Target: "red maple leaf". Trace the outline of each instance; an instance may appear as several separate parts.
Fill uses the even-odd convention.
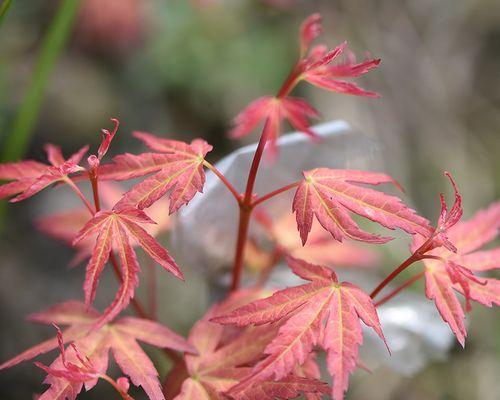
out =
[[[287,261],[293,272],[310,283],[278,291],[270,297],[255,301],[228,314],[213,318],[213,322],[242,326],[283,322],[276,337],[265,349],[266,358],[255,366],[252,374],[230,389],[229,394],[234,394],[248,387],[270,379],[278,381],[288,376],[296,366],[304,363],[316,344],[326,350],[328,369],[334,380],[332,391],[333,399],[342,399],[348,385],[349,374],[356,368],[359,346],[362,342],[362,336],[360,319],[371,328],[385,341],[375,308],[369,296],[356,286],[346,282],[339,282],[335,273],[326,267],[311,264],[287,256]]]
[[[116,381],[111,378],[103,372],[98,371],[103,367],[94,365],[94,363],[88,356],[84,356],[75,344],[71,343],[67,350],[64,346],[64,342],[63,335],[58,326],[54,324],[57,331],[57,337],[60,353],[60,358],[50,366],[37,362],[33,363],[38,367],[45,371],[48,375],[44,383],[51,385],[50,389],[40,397],[43,398],[57,399],[62,397],[63,399],[75,397],[82,388],[78,385],[85,384],[88,391],[101,378],[112,384],[124,400],[134,400],[127,394],[130,384],[126,377],[121,377]],[[68,390],[62,389],[57,382],[58,377],[71,386]],[[88,353],[94,353],[94,350],[86,349]],[[98,360],[102,363],[106,361],[101,358]],[[59,382],[64,385],[65,382]]]
[[[131,242],[131,238],[144,250],[147,255],[176,277],[183,280],[182,273],[166,249],[161,246],[157,241],[142,228],[139,224],[155,224],[143,211],[134,208],[124,208],[119,210],[103,211],[96,213],[94,217],[88,221],[73,242],[76,244],[90,236],[97,234],[95,245],[86,269],[86,276],[84,284],[85,302],[89,305],[93,302],[101,273],[114,248],[117,250],[122,271],[120,288],[113,302],[104,313],[99,325],[109,321],[128,305],[138,283],[138,273],[140,268]]]
[[[466,333],[464,322],[465,316],[464,311],[455,293],[458,292],[465,296],[466,304],[466,312],[470,307],[470,300],[478,302],[489,307],[493,305],[500,305],[500,279],[478,277],[474,274],[494,269],[500,268],[500,247],[482,251],[478,251],[481,247],[495,239],[500,228],[500,203],[496,202],[488,208],[477,213],[469,221],[459,222],[453,215],[459,214],[450,212],[455,224],[443,223],[446,219],[450,222],[450,218],[443,218],[443,211],[440,218],[438,242],[442,247],[435,248],[425,254],[435,258],[424,258],[425,274],[426,296],[435,302],[436,306],[444,321],[448,323],[460,343],[464,346]],[[415,252],[427,239],[419,235],[414,238],[411,248]]]
[[[353,54],[348,52],[345,60],[335,65],[330,64],[346,51],[347,43],[342,43],[329,52],[325,46],[319,45],[313,48],[309,56],[304,62],[303,72],[301,76],[304,80],[313,85],[326,90],[347,94],[376,98],[381,97],[378,93],[362,89],[355,83],[337,79],[346,77],[349,78],[358,77],[377,67],[380,63],[380,59],[368,59],[360,63],[357,63]]]
[[[345,43],[328,52],[326,47],[322,45],[316,46],[308,53],[311,43],[322,33],[321,18],[320,14],[313,14],[303,22],[301,27],[300,42],[301,51],[299,60],[291,72],[276,96],[264,96],[252,102],[234,118],[234,127],[230,132],[230,137],[237,138],[247,135],[256,128],[258,124],[265,121],[263,136],[270,148],[271,154],[276,153],[276,140],[281,132],[281,127],[283,120],[287,120],[293,128],[316,139],[316,134],[309,128],[309,119],[320,116],[318,112],[310,105],[302,99],[287,96],[299,82],[305,81],[319,87],[332,91],[369,97],[380,97],[377,93],[363,90],[356,84],[337,79],[341,77],[357,77],[368,72],[379,64],[380,60],[367,60],[361,63],[356,63],[353,57],[349,52],[346,62],[331,66],[332,61],[338,58],[346,47]]]
[[[36,194],[52,184],[59,182],[67,182],[70,174],[84,170],[78,164],[88,150],[88,146],[83,147],[69,158],[65,160],[59,147],[48,143],[45,148],[50,165],[43,164],[32,160],[25,160],[18,162],[0,164],[0,180],[11,181],[0,186],[0,199],[16,195],[18,195],[9,201],[16,202],[24,200]]]
[[[308,54],[310,48],[312,43],[323,31],[320,14],[313,14],[304,21],[301,27],[301,62],[298,67],[298,79],[302,79],[318,87],[332,91],[348,94],[370,97],[380,97],[377,93],[365,90],[353,83],[337,79],[348,77],[346,78],[358,77],[365,74],[379,65],[381,59],[368,59],[358,64],[353,54],[348,52],[345,60],[335,65],[330,64],[339,57],[346,51],[346,43],[342,43],[329,52],[325,45],[318,45],[312,48]]]
[[[304,20],[300,28],[300,53],[302,58],[307,53],[313,41],[317,38],[323,33],[322,20],[322,16],[318,13],[314,13]]]
[[[79,231],[89,220],[89,211],[84,207],[67,211],[54,213],[40,218],[35,221],[36,227],[43,233],[68,245],[73,246],[73,242]],[[172,218],[164,211],[168,206],[168,199],[161,199],[152,205],[148,210],[148,214],[157,224],[149,224],[144,228],[151,236],[156,237],[162,233],[171,229],[172,225]],[[125,190],[114,183],[108,182],[101,182],[99,185],[99,192],[102,202],[106,209],[111,209],[123,196]],[[95,241],[95,235],[88,237],[80,242],[75,246],[76,254],[70,263],[71,267],[75,266],[92,255]],[[137,242],[133,241],[132,246],[137,247]]]
[[[32,315],[30,319],[36,322],[47,324],[70,325],[62,334],[65,342],[72,342],[73,346],[60,354],[50,366],[45,368],[49,374],[45,381],[50,387],[40,398],[40,400],[74,400],[85,384],[86,390],[90,390],[97,382],[98,377],[106,372],[108,367],[108,354],[111,349],[114,358],[121,371],[130,378],[133,384],[142,387],[151,400],[164,400],[156,369],[150,359],[137,343],[139,341],[161,348],[168,348],[184,352],[197,353],[195,349],[183,338],[157,322],[139,318],[126,317],[97,330],[92,328],[102,317],[97,311],[78,301],[70,301],[52,307],[46,311]],[[0,370],[11,367],[57,348],[61,340],[56,337],[31,348],[0,365]],[[87,364],[86,371],[78,366],[82,360]],[[87,359],[91,361],[92,371],[89,371]],[[68,362],[75,366],[68,369]]]
[[[170,206],[169,207],[170,213],[174,212],[193,198],[197,192],[202,192],[205,179],[205,175],[203,167],[206,154],[212,150],[212,146],[200,139],[193,140],[190,144],[179,141],[163,139],[144,132],[134,132],[133,135],[144,142],[147,146],[158,153],[145,153],[134,155],[127,153],[114,157],[113,163],[101,166],[99,173],[101,179],[126,180],[143,176],[153,174],[130,189],[116,206],[116,208],[130,207],[147,208],[169,191]]]
[[[292,374],[278,381],[268,380],[261,382],[257,385],[247,387],[236,393],[231,396],[234,400],[262,400],[291,399],[296,398],[302,394],[308,399],[321,399],[322,395],[330,392],[328,385],[315,379],[300,377]]]
[[[240,331],[229,330],[221,325],[209,321],[216,313],[226,311],[233,308],[244,299],[256,298],[257,291],[234,295],[222,304],[212,307],[203,318],[194,325],[187,340],[198,350],[198,355],[185,355],[185,368],[174,367],[166,381],[167,386],[178,380],[178,394],[171,396],[178,400],[217,399],[227,398],[225,392],[244,378],[251,375],[252,370],[249,366],[254,364],[262,358],[262,353],[271,340],[275,337],[278,329],[278,325],[272,325],[257,327],[248,327]],[[262,381],[258,386],[248,387],[230,396],[237,400],[288,398],[296,397],[301,393],[323,393],[328,390],[328,386],[311,377],[305,376],[299,376],[292,373],[279,382],[271,380]]]
[[[265,96],[254,101],[249,105],[235,117],[234,122],[235,127],[230,131],[230,136],[234,138],[239,138],[248,134],[256,128],[259,123],[266,121],[264,133],[269,144],[271,153],[276,153],[276,141],[281,131],[282,122],[286,119],[290,124],[294,128],[298,131],[305,133],[314,138],[318,136],[309,128],[308,118],[319,117],[319,113],[305,101],[299,98]]]
[[[371,234],[361,230],[349,214],[349,211],[367,218],[389,229],[399,228],[411,234],[420,233],[426,235],[431,233],[432,229],[426,219],[417,215],[413,210],[404,205],[400,199],[369,188],[358,186],[352,183],[376,185],[384,183],[391,183],[398,186],[397,182],[386,174],[364,171],[318,168],[303,173],[305,179],[300,183],[293,201],[293,210],[296,215],[297,226],[304,245],[306,242],[315,216],[319,222],[336,240],[341,241],[345,237],[356,240],[374,243],[385,243],[393,238]]]

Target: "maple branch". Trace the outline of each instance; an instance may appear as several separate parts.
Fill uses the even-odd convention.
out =
[[[243,198],[239,198],[239,202],[240,209],[238,235],[236,248],[233,267],[233,274],[232,278],[231,291],[236,290],[239,286],[239,282],[243,265],[244,248],[247,240],[249,224],[252,211],[256,204],[252,202],[253,198],[253,191],[258,171],[266,145],[268,138],[268,132],[270,128],[269,118],[267,118],[264,125],[251,165]],[[300,59],[288,76],[277,94],[277,98],[283,98],[295,87],[300,80]],[[271,196],[264,199],[257,200],[257,204],[282,192],[274,194],[270,193]]]
[[[231,291],[238,289],[243,265],[244,248],[247,240],[250,219],[253,208],[252,204],[253,190],[258,170],[263,154],[267,140],[267,135],[269,123],[269,119],[267,119],[264,126],[257,148],[254,155],[248,177],[244,196],[239,203],[239,220],[237,241],[235,254],[234,258]]]
[[[227,188],[231,193],[238,203],[238,205],[241,201],[242,196],[241,195],[222,173],[213,165],[209,162],[205,160],[204,159],[203,164],[203,165],[212,171],[221,181]]]
[[[255,207],[260,204],[270,199],[271,198],[280,194],[287,191],[300,185],[301,181],[297,181],[290,184],[275,190],[264,195],[258,198],[252,203],[252,207]]]
[[[237,241],[235,254],[233,268],[232,280],[231,287],[231,291],[234,291],[238,289],[242,270],[243,266],[243,262],[245,245],[247,240],[249,224],[251,215],[252,209],[251,207],[244,207],[240,206],[239,223]]]
[[[408,258],[390,274],[374,289],[370,295],[372,299],[383,289],[396,277],[404,270],[415,262],[419,261],[426,258],[433,258],[436,256],[429,255],[425,255],[425,252],[429,250],[433,239],[435,235],[432,235]]]
[[[279,91],[277,95],[278,98],[283,98],[287,96],[295,87],[300,81],[300,78],[303,67],[300,59],[294,66],[287,77]]]
[[[90,203],[85,196],[78,187],[69,177],[65,177],[64,181],[69,185],[71,189],[75,192],[82,201],[91,214],[92,216],[96,213],[95,212]]]
[[[420,273],[414,276],[406,281],[397,288],[395,289],[391,292],[375,303],[374,302],[375,307],[378,307],[385,303],[394,297],[403,290],[410,286],[414,283],[419,280],[424,276],[425,272],[426,271],[421,271]]]
[[[89,180],[90,180],[93,192],[94,203],[95,205],[96,213],[100,211],[101,210],[100,203],[100,199],[98,185],[98,179],[96,174],[91,173],[90,175],[89,173]]]
[[[260,163],[264,152],[268,137],[269,124],[269,120],[267,118],[256,150],[253,158],[247,181],[243,202],[247,204],[251,203],[255,182]]]
[[[381,291],[396,277],[408,267],[415,262],[421,259],[414,253],[401,264],[390,274],[371,292],[370,296],[372,299]]]

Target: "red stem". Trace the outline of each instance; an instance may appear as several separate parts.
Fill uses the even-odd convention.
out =
[[[413,254],[408,258],[390,274],[374,289],[370,295],[372,299],[382,290],[396,277],[408,267],[415,262],[419,260],[419,258]]]
[[[431,247],[432,241],[435,236],[432,235],[408,258],[390,274],[374,289],[370,295],[372,299],[383,289],[396,277],[403,271],[412,264],[425,258],[433,258],[433,256],[426,256],[425,254]]]
[[[410,286],[415,282],[422,278],[424,276],[425,272],[426,271],[423,271],[409,279],[402,284],[391,292],[378,301],[379,302],[374,303],[375,307],[378,307],[385,303],[394,297],[403,290]]]
[[[92,216],[96,213],[95,212],[94,210],[87,199],[75,183],[68,177],[66,177],[65,181],[70,187],[78,196],[82,201]]]
[[[241,274],[243,266],[244,250],[247,239],[250,219],[253,208],[252,203],[253,191],[258,170],[260,164],[267,140],[267,135],[269,120],[266,120],[251,166],[249,173],[244,197],[239,202],[239,220],[237,240],[233,266],[232,280],[231,287],[231,291],[237,290],[240,284]]]
[[[300,60],[293,68],[287,77],[285,81],[279,91],[277,95],[278,98],[283,98],[289,94],[297,84],[299,80],[300,75],[303,70],[303,64]]]
[[[208,162],[209,161],[204,160],[203,162],[204,166],[205,166],[213,172],[222,182],[228,189],[239,204],[241,201],[241,197],[242,197],[234,187],[228,180],[215,166]]]
[[[251,215],[252,209],[251,207],[246,207],[240,206],[239,219],[239,223],[237,241],[235,254],[233,268],[232,280],[231,287],[231,291],[234,291],[238,289],[241,277],[241,273],[243,268],[244,253],[245,245],[247,240],[249,224]]]
[[[268,200],[273,197],[278,195],[300,185],[301,181],[297,181],[290,184],[275,190],[257,199],[252,203],[252,207],[255,207],[260,204]]]
[[[243,198],[239,197],[237,198],[240,210],[239,217],[239,221],[238,234],[234,260],[232,282],[231,287],[231,291],[237,290],[239,286],[243,264],[244,250],[248,235],[249,224],[252,211],[255,205],[253,202],[253,191],[259,167],[269,135],[269,119],[266,119],[258,145],[253,158],[248,177],[245,192]],[[277,98],[282,98],[292,91],[299,81],[301,64],[299,60],[288,76],[277,94]],[[259,203],[266,200],[272,196],[263,199],[257,200]]]
[[[90,174],[90,181],[92,186],[94,203],[95,204],[96,212],[99,212],[101,208],[100,203],[100,199],[98,186],[97,171],[95,174],[91,173]]]
[[[248,177],[247,182],[243,203],[249,205],[251,204],[252,196],[256,178],[259,167],[265,148],[267,141],[269,125],[269,119],[267,119],[264,126],[257,148],[254,155]]]

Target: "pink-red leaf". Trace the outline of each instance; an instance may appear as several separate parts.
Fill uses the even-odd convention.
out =
[[[190,345],[184,338],[175,333],[165,326],[153,321],[139,318],[125,317],[113,324],[117,328],[124,334],[134,337],[138,340],[160,348],[169,348],[181,351],[195,354],[197,351],[194,346]]]
[[[84,286],[86,303],[90,305],[94,299],[99,278],[106,262],[113,251],[117,251],[121,267],[121,283],[120,288],[112,304],[107,310],[99,323],[103,324],[111,319],[127,306],[134,293],[138,280],[139,265],[137,261],[135,252],[131,243],[131,238],[155,261],[179,279],[183,279],[183,275],[168,252],[150,235],[138,224],[155,224],[143,211],[133,208],[125,208],[111,211],[101,211],[85,224],[75,239],[73,244],[77,244],[93,235],[97,234],[97,239],[87,266],[87,271]]]
[[[122,310],[126,308],[130,301],[134,296],[135,289],[138,284],[138,275],[140,268],[136,255],[131,245],[124,227],[116,220],[111,222],[113,234],[121,267],[121,280],[119,289],[115,296],[115,298],[109,307],[105,311],[100,319],[98,320],[97,325],[100,326],[114,319]]]
[[[299,98],[289,97],[280,97],[266,96],[256,100],[249,105],[239,114],[234,118],[234,127],[230,133],[231,137],[238,138],[247,135],[261,122],[265,122],[265,129],[262,135],[266,135],[266,139],[269,144],[272,153],[276,153],[276,141],[281,132],[281,127],[283,120],[287,120],[295,129],[316,138],[316,134],[309,128],[309,123],[308,119],[318,117],[319,113],[305,101]]]
[[[367,172],[364,179],[362,171],[346,171],[321,168],[304,172],[304,179],[299,186],[296,192],[293,203],[293,210],[296,215],[297,225],[304,244],[312,227],[314,215],[322,226],[337,240],[342,241],[343,237],[374,243],[385,243],[391,238],[370,234],[361,230],[349,215],[348,211],[361,215],[390,229],[399,228],[411,234],[419,233],[428,234],[432,231],[427,220],[419,216],[411,209],[404,205],[400,199],[371,189],[354,185],[349,182],[376,184],[395,181],[387,175]]]
[[[110,131],[106,129],[102,129],[102,131],[103,139],[100,146],[98,150],[98,159],[101,161],[107,152],[113,139],[117,132],[119,127],[119,122],[117,119],[113,118],[110,120],[113,122],[114,126],[112,131],[110,133]]]
[[[111,349],[115,360],[120,368],[130,379],[134,385],[141,386],[151,400],[164,400],[158,376],[158,373],[150,359],[133,338],[117,329],[110,331]]]
[[[87,145],[81,149],[67,160],[64,160],[60,148],[56,146],[48,144],[45,148],[49,159],[50,165],[46,165],[32,160],[26,160],[14,163],[0,164],[0,180],[4,180],[11,181],[0,186],[0,199],[16,195],[11,201],[16,202],[29,198],[52,184],[66,180],[68,175],[83,170],[78,165],[81,159],[88,149]]]
[[[309,393],[326,394],[329,392],[329,388],[327,384],[314,379],[299,377],[291,375],[279,381],[265,381],[260,383],[259,385],[251,386],[231,396],[234,400],[264,400],[287,399],[297,398],[301,394],[311,394]]]
[[[336,282],[338,280],[334,271],[325,269],[325,268],[305,261],[291,256],[287,256],[286,261],[288,265],[295,274],[303,279],[310,281],[321,280],[331,281],[332,280]]]
[[[311,15],[302,23],[300,31],[301,54],[305,55],[309,48],[311,44],[316,38],[322,34],[323,30],[321,23],[322,18],[319,12]]]
[[[139,225],[126,217],[122,217],[122,223],[126,228],[130,235],[151,258],[172,274],[179,279],[184,280],[183,274],[181,272],[173,259],[169,254],[166,249],[161,246],[149,233]]]
[[[297,365],[302,365],[307,361],[314,347],[318,345],[326,350],[329,371],[334,380],[332,395],[335,400],[341,399],[348,386],[348,377],[356,367],[358,359],[358,348],[362,341],[360,320],[373,329],[384,340],[376,310],[369,296],[357,287],[349,283],[339,283],[334,273],[326,267],[314,265],[288,257],[292,270],[305,279],[312,280],[308,284],[279,291],[269,298],[259,300],[239,308],[224,316],[217,317],[211,320],[221,323],[231,323],[239,325],[284,321],[275,339],[266,347],[265,353],[269,356],[255,366],[252,374],[230,389],[229,394],[234,396],[238,393],[267,380],[272,379],[278,381],[289,375]]]
[[[134,384],[142,387],[151,399],[163,399],[157,372],[152,363],[139,346],[137,340],[159,347],[194,353],[196,349],[180,336],[156,322],[132,317],[126,317],[99,329],[92,329],[102,316],[82,303],[72,301],[52,307],[44,312],[34,314],[30,319],[44,323],[71,324],[64,332],[60,341],[73,342],[63,353],[50,366],[44,368],[50,374],[45,381],[51,387],[40,397],[46,399],[67,399],[74,400],[82,388],[84,382],[87,391],[97,383],[98,374],[105,373],[108,366],[108,355],[110,348],[116,361],[122,372],[129,376]],[[1,365],[0,369],[11,367],[19,362],[28,360],[58,347],[58,339],[54,338],[28,350]]]
[[[176,385],[177,389],[171,388],[171,396],[178,400],[205,399],[227,399],[225,392],[238,383],[244,377],[250,374],[252,370],[247,367],[262,358],[262,353],[266,346],[276,335],[278,326],[274,325],[259,327],[249,327],[243,330],[229,329],[209,321],[215,312],[231,309],[242,296],[248,298],[249,293],[237,292],[222,304],[212,307],[201,320],[196,323],[190,333],[189,338],[190,343],[198,349],[198,355],[185,355],[186,371],[178,367],[174,368],[168,376],[166,382]],[[183,380],[182,385],[179,380]]]
[[[95,298],[96,291],[101,273],[109,257],[112,247],[114,229],[112,220],[107,219],[100,228],[99,234],[89,262],[86,269],[86,274],[84,284],[85,301],[87,305],[91,305]]]
[[[438,274],[430,272],[426,272],[425,276],[426,288],[426,296],[430,299],[435,301],[436,306],[444,321],[448,323],[461,345],[464,346],[465,344],[466,331],[464,323],[465,315],[460,303],[453,292],[453,288],[449,279],[446,275]]]
[[[331,63],[340,57],[346,50],[347,44],[344,42],[329,52],[326,47],[321,45],[314,47],[304,61],[301,78],[313,85],[328,90],[341,93],[369,97],[380,97],[379,93],[364,90],[354,83],[337,79],[340,77],[357,77],[365,74],[379,65],[381,59],[369,59],[357,64],[355,58],[350,52],[347,52],[346,60],[335,65]]]
[[[489,307],[500,304],[500,280],[493,278],[484,278],[475,276],[474,272],[495,269],[500,267],[499,259],[500,249],[496,248],[482,251],[474,251],[496,238],[500,225],[500,203],[496,202],[486,209],[478,212],[470,220],[463,222],[456,222],[461,212],[453,211],[453,207],[449,214],[446,210],[441,214],[440,222],[445,228],[439,231],[442,247],[436,247],[425,254],[434,258],[424,258],[425,268],[426,296],[435,302],[436,306],[444,321],[448,323],[460,343],[464,346],[466,334],[464,321],[465,315],[462,306],[456,296],[456,292],[460,292],[466,299],[466,310],[470,309],[470,300],[475,301]],[[414,252],[426,239],[416,235],[411,247]],[[444,245],[443,235],[454,247]],[[461,203],[457,200],[459,208]]]
[[[189,144],[179,141],[163,139],[143,132],[135,132],[134,136],[140,139],[149,147],[162,154],[146,153],[139,155],[126,154],[115,157],[114,164],[101,167],[101,175],[106,179],[129,179],[155,173],[130,189],[115,207],[124,208],[136,206],[141,209],[149,207],[160,198],[170,191],[170,213],[177,211],[181,206],[188,203],[197,193],[202,191],[205,180],[203,165],[206,154],[212,150],[212,146],[200,139],[194,140]]]

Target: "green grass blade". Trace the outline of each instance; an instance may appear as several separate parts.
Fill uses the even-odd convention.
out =
[[[12,1],[10,0],[4,0],[0,6],[0,27],[11,5]]]
[[[80,0],[62,0],[60,7],[46,35],[43,40],[40,52],[35,67],[32,79],[29,85],[23,101],[13,121],[5,142],[0,156],[0,160],[5,161],[17,160],[25,154],[32,132],[38,116],[40,107],[44,97],[44,93],[56,62],[69,37],[80,4]],[[5,7],[5,1],[2,5],[3,10]]]

